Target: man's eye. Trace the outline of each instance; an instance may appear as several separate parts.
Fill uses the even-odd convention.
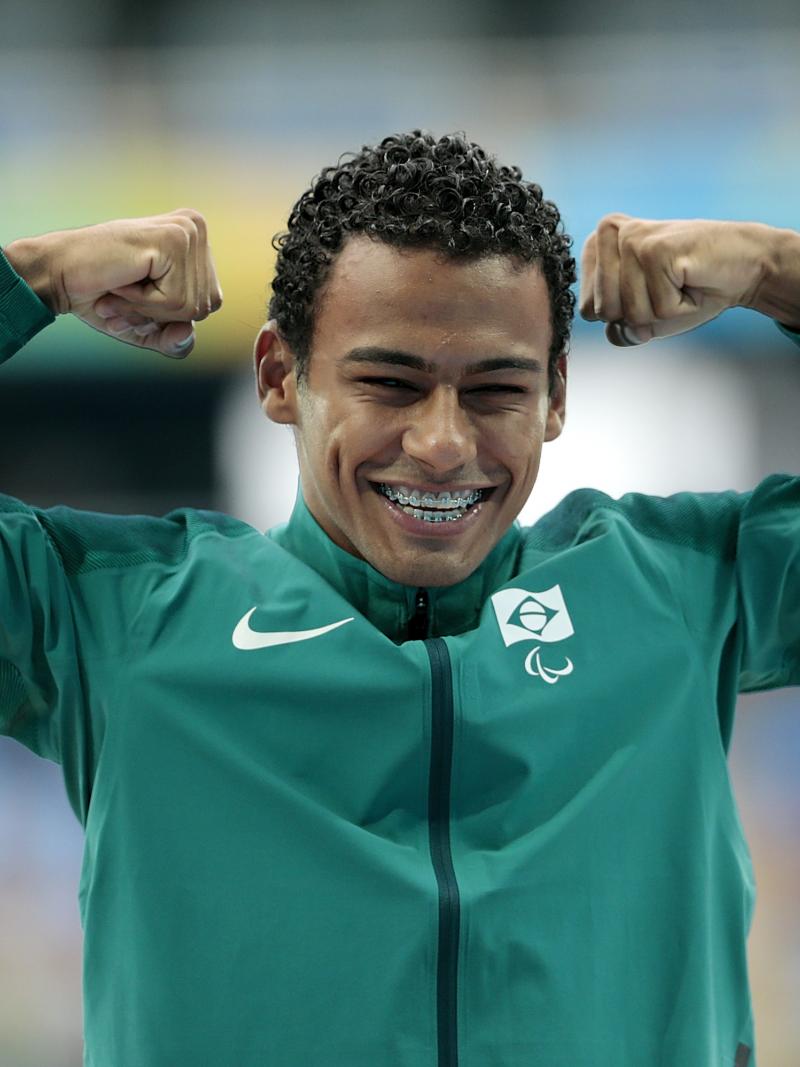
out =
[[[390,388],[406,388],[411,389],[415,388],[411,383],[404,380],[389,378],[378,378],[371,377],[359,379],[362,383],[380,386],[384,386]]]
[[[418,391],[419,387],[412,382],[402,379],[393,378],[365,377],[358,380],[362,383],[386,388],[393,391],[399,391],[403,390]],[[513,394],[524,394],[529,391],[525,388],[509,384],[491,384],[466,390],[467,395],[490,395]]]

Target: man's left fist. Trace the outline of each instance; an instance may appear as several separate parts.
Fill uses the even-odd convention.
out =
[[[687,331],[707,322],[731,306],[754,306],[759,288],[770,270],[770,235],[776,231],[760,223],[695,220],[652,221],[615,213],[604,216],[587,240],[582,253],[580,313],[586,320],[607,322],[606,335],[611,343],[623,347]]]

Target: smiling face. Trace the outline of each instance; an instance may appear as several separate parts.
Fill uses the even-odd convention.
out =
[[[542,443],[560,435],[564,418],[566,364],[563,355],[549,393],[547,369],[551,333],[549,293],[538,265],[516,266],[508,257],[492,255],[476,260],[447,260],[435,251],[399,249],[363,236],[350,237],[334,262],[318,303],[308,380],[298,387],[294,356],[269,322],[260,332],[255,349],[259,395],[266,414],[276,422],[294,424],[303,495],[311,513],[336,545],[369,563],[392,580],[411,586],[447,586],[462,580],[475,570],[508,529],[527,500],[538,473]]]

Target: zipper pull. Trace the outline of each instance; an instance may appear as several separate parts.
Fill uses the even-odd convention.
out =
[[[414,614],[409,618],[408,629],[408,640],[422,640],[426,638],[428,634],[428,627],[429,623],[428,616],[429,600],[427,591],[423,587],[416,591],[415,599]]]

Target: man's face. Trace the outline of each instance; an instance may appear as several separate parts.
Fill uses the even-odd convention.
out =
[[[336,259],[317,306],[315,331],[307,384],[297,387],[292,354],[269,323],[260,333],[255,352],[262,406],[273,420],[294,425],[304,498],[315,519],[338,546],[369,563],[392,580],[411,586],[450,586],[475,570],[512,523],[527,500],[538,473],[542,442],[557,437],[563,425],[566,365],[561,358],[552,396],[548,395],[547,361],[551,336],[549,294],[539,266],[515,267],[507,257],[493,256],[470,262],[443,260],[435,251],[398,249],[360,236],[349,239]]]

